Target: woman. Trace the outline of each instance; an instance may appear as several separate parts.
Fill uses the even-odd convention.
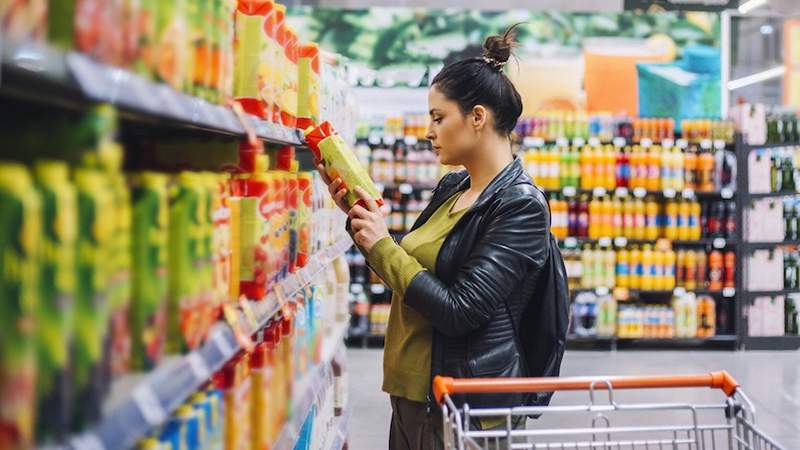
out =
[[[516,377],[528,375],[517,335],[522,310],[533,295],[537,277],[547,255],[549,239],[549,213],[545,197],[535,186],[512,151],[510,136],[522,111],[521,97],[502,70],[512,52],[511,28],[504,36],[490,36],[484,44],[485,56],[463,60],[445,67],[434,79],[428,97],[431,122],[427,135],[442,164],[464,166],[467,170],[448,174],[438,184],[431,202],[399,245],[390,237],[383,216],[374,201],[360,188],[355,189],[368,206],[356,206],[349,210],[341,203],[346,190],[338,178],[329,183],[330,192],[339,205],[349,213],[351,234],[372,267],[393,290],[390,318],[385,342],[383,391],[389,393],[393,410],[389,449],[430,449],[442,447],[441,410],[431,402],[431,377],[440,374],[456,377]],[[471,407],[503,407],[523,404],[523,398],[517,394],[497,394],[456,398],[457,404],[467,401]],[[505,426],[505,420],[483,420],[474,424],[484,429]]]

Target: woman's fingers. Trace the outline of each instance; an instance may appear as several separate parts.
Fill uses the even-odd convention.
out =
[[[356,186],[355,191],[358,196],[364,201],[366,205],[368,210],[374,213],[380,213],[380,209],[374,199],[360,186]]]
[[[316,167],[322,179],[325,183],[326,185],[330,185],[331,184],[331,180],[322,164],[318,164]]]
[[[350,209],[349,216],[353,219],[367,219],[370,215],[372,213],[360,205],[356,205]]]
[[[359,232],[360,231],[369,225],[370,222],[366,220],[362,219],[355,219],[351,220],[351,227],[355,232]]]
[[[337,204],[340,204],[343,200],[347,193],[347,189],[341,189],[337,191],[332,195],[332,196],[334,200]]]

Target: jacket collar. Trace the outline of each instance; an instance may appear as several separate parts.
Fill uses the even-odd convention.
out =
[[[513,160],[490,182],[470,209],[477,210],[483,206],[498,192],[513,184],[522,174],[523,170],[520,158],[515,155]],[[457,192],[467,189],[470,185],[470,178],[467,172],[464,170],[463,175],[455,184],[455,186],[446,190],[442,198],[447,199]]]

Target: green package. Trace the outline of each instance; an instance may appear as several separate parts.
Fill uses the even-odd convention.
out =
[[[173,352],[185,352],[196,347],[200,340],[200,322],[201,318],[200,301],[201,288],[200,271],[202,252],[203,222],[206,206],[201,195],[202,181],[200,174],[192,172],[183,172],[177,176],[169,190],[168,277],[168,351]]]
[[[35,315],[38,299],[38,262],[41,230],[40,203],[29,174],[25,166],[10,162],[0,162],[0,264],[0,345],[0,397],[2,404],[0,408],[0,446],[11,449],[26,448],[32,446],[35,405],[36,359]]]
[[[38,355],[37,418],[37,441],[42,442],[63,440],[68,431],[70,414],[69,357],[72,342],[76,279],[76,247],[78,227],[78,210],[76,189],[69,179],[69,167],[65,162],[49,160],[35,162],[34,169],[37,186],[41,197],[43,226],[38,308],[36,314]]]
[[[102,172],[95,168],[81,167],[74,170],[74,179],[78,194],[77,273],[75,313],[75,359],[73,363],[73,378],[76,410],[73,414],[75,428],[81,429],[100,418],[102,400],[110,387],[103,355],[110,312],[108,292],[110,269],[109,258],[113,232],[112,198],[110,194],[108,180]]]
[[[132,187],[132,297],[130,317],[132,340],[132,353],[131,364],[134,369],[143,370],[152,369],[159,361],[163,353],[166,337],[167,275],[166,277],[168,208],[167,203],[167,179],[165,175],[152,172],[142,172],[131,177]]]
[[[319,144],[319,157],[323,162],[327,172],[332,179],[340,177],[348,187],[345,200],[351,207],[362,200],[355,191],[355,187],[360,187],[381,206],[383,202],[381,194],[363,166],[341,136],[334,134],[323,139]]]

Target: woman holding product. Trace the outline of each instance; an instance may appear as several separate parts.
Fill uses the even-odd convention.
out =
[[[534,333],[541,333],[547,361],[527,361],[518,336],[523,310],[529,302],[534,302],[538,275],[547,261],[550,243],[548,206],[544,194],[534,186],[518,158],[512,154],[511,134],[522,111],[521,97],[503,70],[513,47],[512,27],[502,36],[489,36],[484,45],[484,56],[466,59],[445,67],[434,79],[428,95],[430,122],[427,136],[442,164],[464,166],[467,170],[449,173],[439,183],[430,202],[410,231],[399,244],[390,237],[384,217],[374,199],[359,187],[354,190],[364,202],[351,208],[344,201],[347,190],[340,178],[331,180],[321,171],[337,204],[349,214],[349,231],[371,267],[393,291],[390,317],[385,341],[383,390],[389,394],[393,411],[389,448],[421,450],[442,448],[442,410],[432,401],[431,384],[434,375],[458,377],[509,377],[557,375],[563,347],[553,346],[543,336],[557,334],[558,324],[536,326]],[[527,403],[520,393],[455,397],[459,405],[466,401],[472,407],[511,407]],[[475,421],[475,426],[488,429],[507,426],[504,419]],[[514,424],[515,428],[524,427],[524,420]]]

